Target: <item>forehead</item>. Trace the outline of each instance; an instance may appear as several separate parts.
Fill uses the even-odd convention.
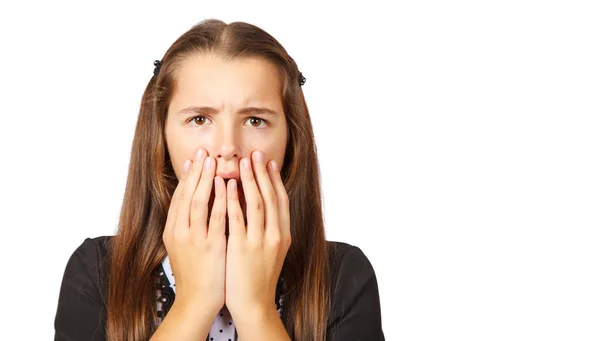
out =
[[[185,59],[175,76],[176,82],[172,99],[172,105],[179,107],[191,105],[209,105],[217,107],[221,107],[225,105],[238,106],[242,107],[254,104],[268,105],[274,110],[281,110],[280,81],[276,66],[263,59],[246,57],[233,60],[225,60],[213,54],[196,54]]]

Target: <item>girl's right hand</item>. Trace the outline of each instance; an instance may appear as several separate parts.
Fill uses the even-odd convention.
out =
[[[196,153],[194,162],[187,160],[183,175],[173,195],[169,209],[165,229],[162,236],[170,261],[176,284],[176,291],[175,302],[180,306],[202,306],[207,312],[213,313],[215,317],[225,302],[225,271],[226,249],[225,223],[226,209],[226,193],[224,179],[219,176],[215,177],[216,163],[215,158],[205,157],[206,153],[203,149],[199,149]],[[213,178],[215,186],[215,195],[209,223],[207,224],[209,201],[213,185]]]

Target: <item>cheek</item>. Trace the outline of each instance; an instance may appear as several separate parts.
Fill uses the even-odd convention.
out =
[[[281,149],[276,150],[272,153],[267,161],[274,160],[275,160],[279,169],[281,170],[284,165],[283,164],[284,159],[285,155],[285,148],[281,148]]]
[[[274,150],[264,149],[257,148],[257,149],[262,151],[265,155],[265,159],[264,161],[266,166],[269,167],[270,165],[271,160],[275,160],[277,164],[277,166],[281,169],[284,157],[284,154]]]
[[[172,166],[178,179],[182,178],[185,160],[193,160],[195,152],[199,146],[207,149],[206,137],[203,138],[196,133],[196,134],[191,130],[187,130],[174,124],[166,132],[166,140],[167,148]]]
[[[280,169],[282,168],[285,156],[287,139],[286,132],[283,128],[278,128],[274,133],[270,135],[259,143],[253,143],[251,150],[257,149],[262,151],[265,155],[266,161],[265,159],[266,164],[272,160],[276,161],[277,165]]]
[[[171,164],[178,179],[180,179],[183,173],[184,164],[186,160],[192,160],[193,154],[193,148],[188,148],[181,146],[173,146],[168,149],[170,158]]]

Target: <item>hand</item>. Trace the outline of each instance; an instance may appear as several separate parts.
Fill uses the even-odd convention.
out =
[[[226,193],[224,180],[220,177],[215,177],[216,162],[214,158],[205,157],[206,152],[200,148],[196,154],[194,162],[187,160],[184,169],[184,174],[175,191],[169,209],[166,225],[163,234],[163,241],[166,247],[176,283],[176,293],[175,304],[184,305],[200,305],[215,316],[224,305],[226,240],[225,235]],[[208,205],[213,185],[213,178],[215,185],[215,197],[208,225]],[[204,162],[210,160],[209,166]]]
[[[243,158],[240,163],[240,175],[246,202],[248,227],[244,226],[244,219],[238,196],[237,185],[234,179],[229,180],[227,188],[227,210],[229,226],[229,238],[227,248],[226,286],[226,304],[236,323],[246,315],[254,313],[265,313],[276,309],[275,299],[276,287],[286,255],[291,243],[289,207],[288,197],[279,172],[267,167],[264,161],[264,154],[256,150],[253,154],[253,162],[248,158]],[[245,161],[249,166],[245,167]]]

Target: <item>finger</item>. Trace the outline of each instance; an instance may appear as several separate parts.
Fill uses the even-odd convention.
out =
[[[246,211],[248,223],[247,230],[247,236],[249,240],[252,240],[260,243],[264,235],[264,204],[256,181],[253,172],[250,158],[242,158],[240,170],[240,175],[242,182],[243,189],[246,201]]]
[[[184,187],[179,195],[179,201],[177,211],[176,226],[181,226],[190,227],[190,211],[191,201],[198,183],[203,166],[203,161],[205,157],[205,152],[203,149],[199,149],[195,154],[194,162],[192,163],[191,168],[184,181]]]
[[[207,156],[204,161],[202,174],[192,199],[190,211],[190,228],[197,232],[202,236],[207,236],[208,211],[208,206],[213,185],[213,181],[215,176],[216,166],[215,160],[211,157]]]
[[[239,200],[238,191],[238,187],[236,179],[230,179],[227,184],[227,213],[229,224],[229,239],[246,239],[246,228],[244,224],[244,219],[243,214]]]
[[[219,176],[214,177],[215,189],[215,196],[210,217],[208,232],[208,239],[215,239],[220,237],[225,234],[225,220],[227,204],[226,201],[226,192],[224,179]]]
[[[279,170],[275,161],[276,160],[272,160],[268,168],[269,170],[269,175],[277,197],[278,203],[279,225],[281,237],[289,243],[291,242],[290,217],[289,198]]]
[[[191,160],[186,160],[183,169],[184,173],[179,181],[177,186],[172,195],[167,215],[167,219],[165,225],[165,233],[169,233],[172,229],[171,227],[174,223],[176,218],[177,208],[179,204],[180,193],[183,187],[184,187],[185,179],[188,173],[191,166]]]
[[[264,226],[265,230],[265,236],[275,237],[279,239],[280,234],[278,206],[278,200],[269,175],[266,168],[266,164],[264,160],[264,154],[260,151],[255,151],[252,156],[253,158],[253,168],[254,176],[258,184],[259,191],[264,205],[264,210],[265,222]]]

